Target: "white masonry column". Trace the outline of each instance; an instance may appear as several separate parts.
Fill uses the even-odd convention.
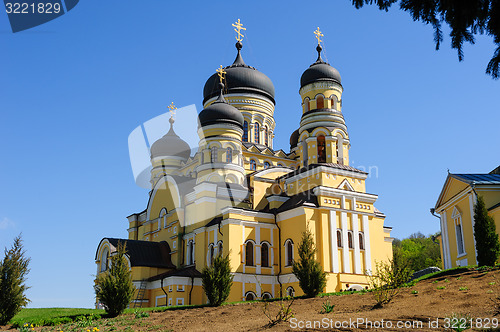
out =
[[[357,274],[362,274],[361,267],[360,258],[360,254],[359,233],[359,227],[358,214],[353,213],[352,216],[353,239],[354,243],[354,273]],[[353,205],[355,201],[353,199]]]
[[[362,215],[362,223],[364,236],[365,246],[365,265],[366,273],[370,275],[372,274],[371,257],[371,249],[370,234],[369,229],[368,216],[366,215]]]
[[[254,262],[256,266],[256,274],[261,274],[261,254],[260,227],[255,227],[255,236],[256,246],[255,254],[256,256]],[[257,296],[260,296],[258,293]]]
[[[450,251],[449,246],[450,246],[449,242],[448,229],[447,224],[446,211],[441,212],[441,222],[442,240],[443,250],[444,260],[443,258],[444,264],[444,269],[448,269],[452,267],[451,260]]]
[[[337,237],[336,216],[336,212],[334,211],[330,211],[330,238],[331,260],[331,272],[335,273],[339,273],[338,249],[337,246]]]
[[[343,272],[346,273],[351,273],[350,263],[349,256],[348,237],[347,232],[347,213],[345,212],[341,212],[341,219],[342,235],[342,239],[343,267]]]

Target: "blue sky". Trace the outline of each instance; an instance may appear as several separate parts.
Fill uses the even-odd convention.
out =
[[[298,126],[301,114],[299,90],[300,75],[316,58],[314,31],[318,25],[324,33],[324,49],[327,60],[341,72],[344,89],[343,111],[351,139],[351,161],[354,166],[377,167],[367,182],[367,192],[379,194],[377,207],[387,215],[386,225],[394,227],[392,236],[403,238],[417,231],[427,234],[439,231],[438,221],[428,211],[435,203],[449,168],[451,172],[486,173],[499,165],[500,82],[485,76],[484,70],[495,47],[488,37],[479,37],[475,46],[465,46],[465,60],[459,63],[447,37],[440,51],[435,51],[431,27],[412,21],[409,15],[395,8],[386,13],[369,6],[357,11],[348,0],[271,2],[267,1],[238,2],[206,1],[175,2],[152,0],[138,2],[114,1],[82,1],[69,13],[44,25],[16,34],[11,33],[6,13],[0,14],[0,221],[0,247],[10,246],[13,238],[22,231],[28,256],[32,258],[31,271],[28,277],[30,307],[92,307],[94,301],[93,284],[95,250],[102,237],[127,237],[127,215],[144,210],[147,202],[147,190],[135,186],[128,155],[127,138],[132,130],[146,121],[165,112],[172,101],[179,107],[195,104],[200,112],[203,84],[219,65],[230,65],[235,57],[233,24],[239,17],[247,29],[243,52],[244,61],[271,77],[276,89],[276,128],[275,147],[289,151],[289,136]]]

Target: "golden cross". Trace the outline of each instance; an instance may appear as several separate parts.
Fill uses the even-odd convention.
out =
[[[315,39],[316,37],[318,41],[318,44],[319,46],[322,41],[320,38],[320,37],[324,36],[320,31],[319,27],[318,26],[316,31],[314,31],[315,36],[316,35]]]
[[[220,66],[216,71],[219,77],[220,81],[220,83],[223,83],[223,81],[225,78],[226,71],[223,68],[221,64]]]
[[[174,104],[173,102],[168,106],[166,107],[168,108],[171,115],[172,118],[175,114],[175,110],[177,110],[177,108]]]
[[[246,30],[246,28],[243,28],[243,24],[240,21],[240,19],[237,19],[239,20],[231,25],[236,28],[234,30],[237,34],[237,36],[235,37],[237,41],[241,41],[242,40],[244,36],[240,31],[242,30]]]

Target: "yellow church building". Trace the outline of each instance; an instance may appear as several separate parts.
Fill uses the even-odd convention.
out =
[[[276,133],[274,87],[269,77],[243,62],[241,26],[238,19],[237,28],[236,58],[232,64],[220,69],[207,80],[203,90],[203,109],[199,114],[199,148],[192,156],[190,146],[175,133],[175,120],[171,118],[169,131],[151,146],[151,189],[145,210],[128,216],[128,239],[102,238],[95,256],[98,274],[108,269],[109,258],[115,251],[119,240],[126,243],[127,255],[137,293],[131,306],[150,307],[207,303],[200,276],[204,267],[209,266],[217,254],[229,255],[234,280],[228,301],[262,299],[303,294],[291,268],[298,255],[297,247],[305,230],[309,229],[313,234],[317,249],[316,257],[327,274],[326,292],[340,291],[350,287],[363,288],[368,285],[367,276],[378,261],[385,261],[392,257],[391,227],[384,226],[385,215],[374,206],[378,196],[366,192],[365,184],[368,174],[349,165],[350,139],[342,111],[342,86],[339,72],[323,60],[319,28],[316,32],[318,41],[317,60],[304,71],[300,79],[301,106],[296,109],[303,114],[297,128],[290,136],[290,152],[273,149],[273,139]]]
[[[459,266],[476,265],[477,259],[476,242],[474,236],[474,207],[478,195],[483,197],[489,215],[493,217],[495,221],[497,232],[500,232],[500,166],[494,170],[486,174],[456,174],[448,173],[443,187],[435,206],[431,211],[439,214],[440,220],[441,236],[439,237],[443,267],[446,269]]]

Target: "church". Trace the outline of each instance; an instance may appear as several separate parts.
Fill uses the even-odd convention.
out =
[[[295,109],[303,115],[297,129],[290,134],[290,151],[273,149],[273,139],[277,130],[274,118],[275,104],[275,88],[268,76],[243,62],[243,28],[239,20],[234,25],[236,33],[236,56],[233,63],[216,71],[206,82],[203,91],[203,109],[198,116],[199,148],[191,154],[191,148],[175,131],[175,121],[172,116],[165,135],[151,145],[151,187],[145,210],[128,216],[128,239],[103,238],[98,246],[95,257],[98,274],[109,269],[109,257],[115,253],[119,241],[126,243],[127,257],[137,291],[131,307],[171,306],[208,303],[201,282],[201,271],[210,264],[216,255],[229,255],[234,280],[228,301],[263,299],[303,294],[297,279],[292,272],[292,265],[298,257],[298,247],[303,233],[307,228],[313,234],[317,250],[316,258],[327,274],[326,293],[353,288],[358,289],[368,287],[368,276],[378,262],[392,258],[391,228],[384,225],[385,215],[374,206],[378,195],[366,192],[365,182],[369,174],[349,165],[350,139],[342,110],[342,86],[340,72],[322,59],[321,33],[318,28],[315,32],[317,40],[317,60],[305,69],[300,79],[301,104]]]

